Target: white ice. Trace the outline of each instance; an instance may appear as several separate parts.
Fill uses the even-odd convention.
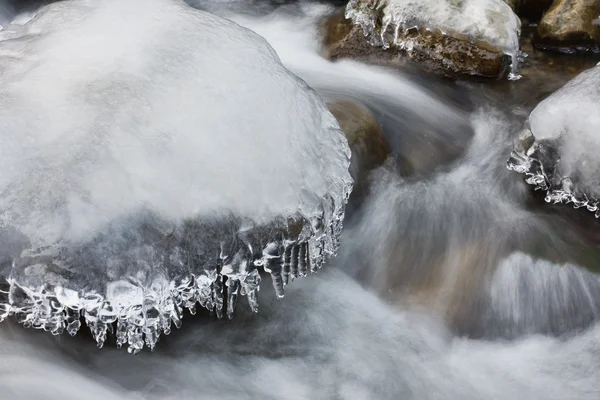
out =
[[[190,8],[174,0],[103,0],[95,2],[62,2],[48,7],[35,19],[23,27],[22,38],[1,45],[0,120],[3,126],[0,158],[2,199],[2,222],[17,226],[36,246],[50,244],[64,237],[75,238],[92,235],[107,221],[129,214],[145,204],[164,216],[175,221],[217,211],[231,211],[260,221],[297,211],[303,189],[322,197],[329,192],[341,197],[347,179],[345,142],[334,119],[318,97],[281,65],[276,54],[262,38],[234,24]]]
[[[309,220],[320,219],[325,225],[312,227],[318,240],[336,244],[333,222],[339,224],[350,188],[348,143],[324,103],[312,89],[282,66],[276,53],[260,36],[230,21],[193,9],[180,0],[68,0],[45,7],[28,23],[9,26],[11,35],[0,42],[0,171],[0,227],[12,227],[25,236],[32,250],[44,249],[45,255],[65,246],[84,245],[106,231],[108,225],[150,212],[164,223],[165,232],[189,220],[235,215],[258,225],[298,215]],[[136,251],[152,261],[154,250],[142,247]],[[155,298],[173,288],[147,288]],[[25,275],[46,270],[38,264],[25,269]],[[65,265],[80,274],[86,265]],[[91,292],[93,302],[99,307],[107,306]],[[227,238],[195,238],[208,241],[228,240]],[[52,282],[68,286],[62,278]],[[260,255],[263,249],[252,249]]]

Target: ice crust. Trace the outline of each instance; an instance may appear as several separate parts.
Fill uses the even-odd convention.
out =
[[[519,55],[519,39],[521,24],[520,20],[508,5],[503,0],[350,0],[346,8],[346,17],[362,27],[366,36],[376,33],[380,38],[384,48],[390,47],[383,35],[391,25],[394,31],[393,43],[405,48],[410,48],[412,44],[399,42],[399,33],[410,29],[439,30],[443,33],[458,37],[463,37],[467,40],[473,42],[481,41],[499,49],[512,58],[511,74],[508,79],[518,79]],[[378,26],[378,17],[382,18]]]
[[[526,175],[526,181],[538,189],[546,191],[546,201],[556,203],[573,203],[575,208],[585,207],[599,217],[600,181],[600,135],[600,67],[597,66],[582,73],[570,81],[563,87],[541,102],[530,114],[526,126],[517,139],[515,148],[508,162],[508,168]]]
[[[196,304],[231,318],[238,296],[245,296],[256,312],[261,268],[270,273],[278,296],[283,297],[283,286],[295,277],[306,275],[308,269],[316,270],[337,248],[346,202],[353,184],[348,171],[350,151],[338,124],[316,93],[282,66],[276,53],[260,36],[229,21],[192,8],[177,0],[68,0],[46,6],[29,22],[8,26],[0,44],[0,272],[8,283],[0,288],[0,321],[13,313],[22,324],[59,334],[65,329],[75,335],[84,317],[100,347],[114,328],[118,346],[128,343],[130,353],[154,347],[161,333],[169,334],[172,323],[180,327],[183,306],[194,312]]]

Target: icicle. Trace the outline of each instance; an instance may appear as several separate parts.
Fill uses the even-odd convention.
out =
[[[285,248],[284,256],[283,273],[283,284],[286,285],[289,283],[289,280],[291,272],[291,265],[292,249],[292,245],[288,244]]]
[[[291,246],[291,254],[290,267],[291,271],[292,279],[298,278],[299,276],[299,262],[300,254],[299,256],[300,249],[300,245],[295,244]]]

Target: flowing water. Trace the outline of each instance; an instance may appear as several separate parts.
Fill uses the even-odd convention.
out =
[[[154,353],[144,352],[136,357],[108,347],[99,352],[89,337],[54,337],[11,324],[0,325],[0,392],[9,399],[355,399],[600,399],[600,277],[591,271],[600,269],[600,225],[584,211],[548,205],[505,166],[513,138],[536,102],[563,84],[578,71],[599,61],[591,59],[567,59],[532,52],[523,69],[521,82],[447,82],[408,70],[400,72],[346,61],[331,63],[320,56],[319,23],[332,9],[331,5],[277,1],[197,0],[190,3],[225,16],[261,34],[272,44],[285,65],[328,99],[352,98],[368,106],[377,117],[394,155],[371,175],[370,193],[362,205],[349,216],[338,257],[320,272],[290,286],[284,299],[278,300],[266,284],[261,294],[262,309],[258,315],[243,310],[231,321],[219,321],[206,316],[188,317],[183,329],[163,339]]]

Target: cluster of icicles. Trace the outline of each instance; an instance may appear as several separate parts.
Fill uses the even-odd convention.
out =
[[[23,326],[44,330],[59,336],[65,329],[73,337],[81,327],[81,320],[85,321],[98,345],[102,347],[110,335],[114,335],[118,348],[127,344],[129,353],[137,354],[146,346],[153,349],[162,334],[169,335],[172,325],[180,328],[184,307],[195,315],[197,303],[220,318],[225,314],[232,318],[239,297],[246,297],[252,311],[258,312],[257,294],[260,288],[260,268],[271,275],[276,295],[280,298],[284,296],[284,287],[293,279],[306,276],[309,270],[316,272],[327,258],[335,254],[341,234],[344,206],[330,213],[308,219],[300,216],[263,226],[248,227],[239,219],[225,223],[192,223],[178,234],[171,234],[173,244],[135,245],[135,250],[103,263],[102,268],[87,268],[77,276],[55,266],[72,264],[77,256],[81,262],[86,259],[79,250],[63,250],[44,257],[44,251],[13,261],[13,271],[7,283],[0,287],[0,322],[12,314]],[[94,270],[111,271],[111,263],[129,263],[127,278],[111,279],[111,274],[96,277]],[[91,273],[96,281],[106,281],[102,289],[89,290],[85,285]]]
[[[508,169],[525,175],[525,181],[537,190],[541,190],[546,192],[545,200],[547,203],[560,204],[572,204],[575,209],[584,207],[591,212],[594,212],[596,218],[600,218],[600,200],[594,197],[589,196],[577,189],[571,178],[563,176],[557,171],[559,159],[555,149],[547,144],[541,148],[536,142],[527,149],[523,148],[513,150],[507,162]]]

